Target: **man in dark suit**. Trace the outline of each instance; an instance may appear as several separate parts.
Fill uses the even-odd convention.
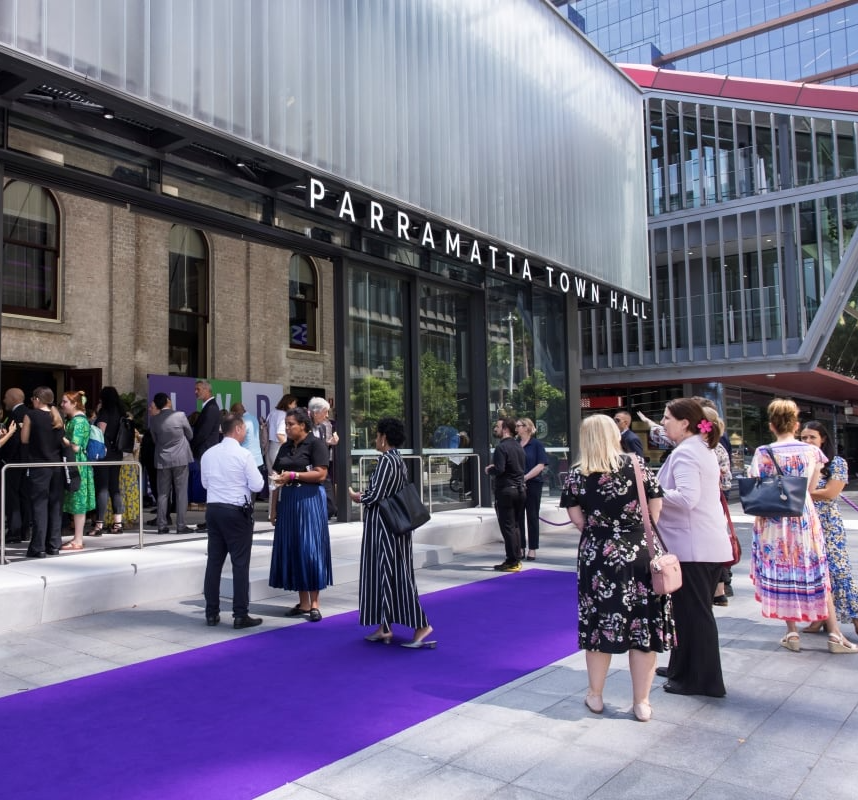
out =
[[[202,402],[202,406],[193,425],[193,434],[191,445],[194,460],[199,466],[203,455],[207,450],[219,443],[220,437],[221,412],[213,396],[211,384],[205,380],[197,380],[195,384],[195,395],[198,401]],[[197,524],[197,530],[206,530],[206,523]]]
[[[621,435],[621,446],[623,451],[627,453],[635,453],[642,458],[644,458],[644,454],[642,442],[636,434],[630,429],[631,419],[631,415],[629,412],[620,410],[614,416],[614,421],[620,429]]]
[[[6,472],[7,543],[15,543],[24,541],[28,538],[28,532],[31,525],[29,490],[26,470],[9,468]],[[3,398],[4,407],[7,413],[7,425],[13,420],[19,428],[6,443],[0,452],[3,462],[11,464],[23,463],[21,443],[21,430],[26,410],[24,403],[24,392],[19,388],[9,388]]]
[[[191,448],[192,430],[185,413],[172,409],[170,398],[164,393],[158,393],[154,396],[150,410],[151,417],[149,428],[154,442],[158,492],[156,522],[159,533],[168,533],[169,504],[170,490],[174,489],[177,520],[177,533],[191,532],[185,523],[188,504],[188,489],[189,463],[194,459]]]

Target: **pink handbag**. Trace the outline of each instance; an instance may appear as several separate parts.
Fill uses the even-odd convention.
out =
[[[650,557],[650,568],[654,593],[658,595],[667,595],[682,587],[682,577],[680,563],[677,556],[667,552],[655,526],[650,517],[640,465],[636,456],[632,455],[631,458],[635,472],[638,494],[648,550]],[[654,543],[654,538],[658,538],[660,546],[661,554],[656,554]]]

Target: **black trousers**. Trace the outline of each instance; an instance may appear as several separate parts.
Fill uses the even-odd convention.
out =
[[[535,550],[539,548],[539,512],[541,503],[543,486],[542,481],[531,480],[526,483],[526,497],[523,511],[519,518],[518,523],[520,529],[521,545],[522,550],[530,549]]]
[[[211,617],[220,612],[220,585],[222,570],[228,553],[232,563],[233,591],[233,616],[237,618],[247,616],[249,603],[249,574],[253,529],[252,509],[227,504],[208,503],[206,509],[206,521],[208,537],[207,560],[204,582],[204,591],[206,603],[206,616]]]
[[[32,465],[29,471],[29,482],[33,519],[32,538],[28,549],[28,553],[39,554],[47,549],[58,550],[62,545],[61,531],[62,519],[62,502],[64,490],[64,477],[61,468]]]
[[[495,507],[501,534],[504,541],[507,563],[520,563],[521,536],[518,520],[522,516],[525,503],[525,493],[517,489],[502,489],[496,493],[495,502]]]
[[[124,505],[120,489],[119,481],[121,466],[102,466],[93,466],[93,472],[96,500],[97,512],[96,520],[103,521],[107,511],[108,499],[112,502],[112,510],[115,515],[124,515]],[[118,460],[121,456],[112,455],[108,453],[108,460]]]
[[[726,694],[721,667],[717,624],[712,608],[712,600],[722,567],[721,563],[681,562],[683,586],[672,594],[673,615],[675,620],[677,644],[671,651],[668,669],[668,679],[690,694],[722,697]]]

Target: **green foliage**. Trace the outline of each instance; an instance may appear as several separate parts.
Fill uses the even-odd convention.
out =
[[[444,361],[428,350],[421,355],[421,398],[422,428],[424,445],[428,445],[433,432],[442,425],[458,428],[457,401],[457,374],[456,365]]]
[[[565,434],[567,421],[566,400],[565,394],[547,381],[543,371],[535,369],[530,376],[522,380],[512,394],[511,401],[517,416],[532,416],[535,423],[543,421],[549,432],[544,439],[546,444],[565,444]]]
[[[134,391],[126,393],[120,394],[120,398],[126,410],[131,413],[136,428],[141,431],[146,428],[148,405],[147,399],[139,396]]]

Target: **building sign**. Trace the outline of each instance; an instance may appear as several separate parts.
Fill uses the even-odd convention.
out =
[[[247,411],[261,419],[265,419],[283,396],[283,385],[227,380],[208,379],[212,387],[213,396],[221,410],[229,410],[233,403],[241,402]],[[156,393],[163,392],[170,396],[172,407],[189,415],[198,410],[201,406],[194,393],[196,378],[152,374],[148,375],[148,400],[150,404]]]
[[[429,220],[418,218],[406,211],[386,205],[376,200],[353,196],[352,192],[338,187],[331,191],[321,179],[311,177],[308,181],[306,201],[309,209],[317,212],[330,210],[331,198],[335,198],[334,215],[342,222],[360,226],[373,233],[389,237],[462,262],[530,282],[534,282],[533,269],[529,258],[488,240],[470,239],[463,232],[450,228],[443,228]],[[647,304],[637,298],[587,277],[574,274],[553,265],[542,263],[538,266],[544,274],[541,285],[565,294],[572,293],[584,303],[608,308],[613,311],[645,320],[649,319]]]

